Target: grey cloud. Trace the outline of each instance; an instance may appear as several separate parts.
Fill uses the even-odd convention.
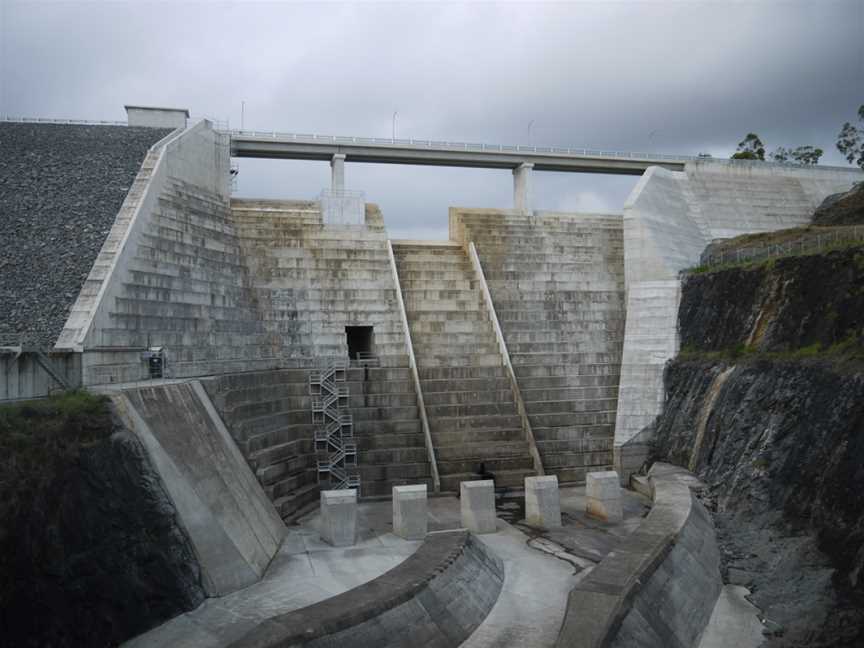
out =
[[[398,110],[397,136],[527,144],[530,121],[532,144],[728,155],[745,132],[757,131],[769,146],[811,144],[827,149],[826,162],[843,163],[832,147],[838,129],[864,99],[864,3],[859,0],[804,2],[654,2],[317,4],[199,3],[0,3],[0,114],[122,119],[124,102],[177,105],[239,125],[241,99],[246,101],[248,127],[305,132],[390,136],[393,110]],[[508,206],[512,196],[507,172],[358,165],[348,165],[348,184],[380,203],[395,236],[445,234],[448,205]],[[537,174],[536,195],[541,208],[619,211],[636,178],[583,175]],[[240,186],[243,195],[311,198],[329,182],[326,164],[242,160]]]

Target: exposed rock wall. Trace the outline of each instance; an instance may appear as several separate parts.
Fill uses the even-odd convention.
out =
[[[714,510],[727,581],[752,588],[754,602],[765,611],[770,646],[859,646],[864,639],[864,435],[864,344],[864,254],[859,248],[824,255],[786,258],[757,267],[692,276],[684,282],[679,321],[683,352],[665,371],[666,404],[654,425],[654,456],[694,470],[710,487],[708,505]]]
[[[114,126],[92,126],[3,122],[0,127],[0,246],[3,250],[0,260],[0,334],[27,334],[34,342],[51,347],[62,329],[70,308],[75,301],[149,147],[171,131],[166,129]]]
[[[31,451],[39,460],[27,473],[27,488],[10,495],[8,484],[3,486],[4,502],[0,536],[0,643],[11,646],[92,647],[113,646],[199,604],[204,598],[197,559],[177,519],[176,511],[140,442],[107,414],[88,417],[84,437],[66,423],[58,429],[56,438],[19,429],[0,432],[37,437]],[[40,420],[39,429],[45,429],[46,422],[27,413],[28,420]],[[19,501],[18,506],[9,506],[9,498]]]

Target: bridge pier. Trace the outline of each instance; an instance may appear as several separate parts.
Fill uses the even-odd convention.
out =
[[[333,155],[330,162],[331,168],[331,190],[334,192],[342,192],[345,188],[345,163],[346,155],[337,153]]]
[[[527,211],[531,210],[531,187],[534,163],[522,163],[513,170],[514,182],[514,208],[518,210]]]

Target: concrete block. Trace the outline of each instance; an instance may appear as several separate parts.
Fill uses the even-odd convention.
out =
[[[357,489],[322,491],[320,495],[321,534],[323,540],[332,545],[338,547],[354,545],[356,537],[357,499]]]
[[[550,476],[525,477],[525,498],[526,520],[530,525],[548,528],[562,527],[558,481],[556,474]]]
[[[460,485],[461,517],[463,527],[477,534],[492,533],[496,532],[496,518],[493,480],[480,480],[476,481],[463,481]]]
[[[393,518],[393,530],[396,535],[408,540],[421,540],[425,538],[427,531],[427,484],[416,485],[396,486],[392,488]]]
[[[586,477],[586,512],[593,517],[610,522],[623,521],[622,494],[618,475],[615,471],[589,472]]]

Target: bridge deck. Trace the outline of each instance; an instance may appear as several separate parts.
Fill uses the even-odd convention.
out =
[[[698,159],[694,156],[673,155],[549,147],[515,146],[419,140],[346,137],[250,131],[231,131],[231,156],[288,159],[299,159],[329,161],[336,154],[345,154],[347,162],[360,162],[507,169],[514,169],[524,163],[532,163],[537,171],[549,171],[640,175],[650,166],[659,166],[676,171],[683,171],[686,161]]]

